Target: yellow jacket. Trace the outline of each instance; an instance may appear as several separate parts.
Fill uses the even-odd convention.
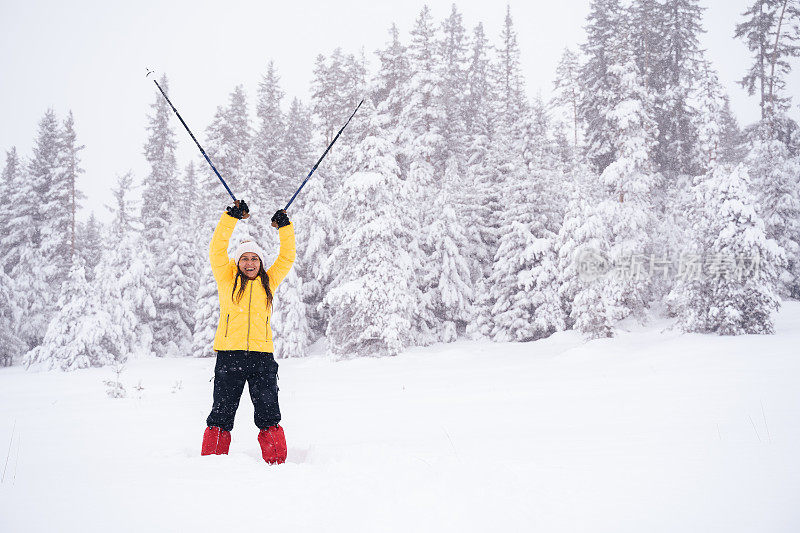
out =
[[[224,212],[212,237],[209,256],[212,269],[218,288],[218,294],[220,305],[220,318],[213,345],[213,350],[243,350],[263,352],[274,352],[270,322],[271,310],[267,308],[265,291],[259,278],[251,282],[245,278],[246,284],[241,300],[237,303],[232,300],[232,290],[238,267],[234,259],[228,257],[227,252],[229,241],[238,220]],[[278,229],[280,244],[278,257],[267,270],[269,286],[273,296],[279,284],[289,272],[296,257],[294,227],[291,223]]]

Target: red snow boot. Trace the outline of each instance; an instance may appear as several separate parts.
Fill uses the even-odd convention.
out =
[[[258,438],[259,443],[261,447],[263,459],[269,464],[281,464],[285,462],[287,455],[287,449],[284,432],[280,425],[276,425],[260,431]]]
[[[231,438],[230,432],[222,430],[221,428],[214,426],[206,427],[203,437],[201,452],[202,456],[206,455],[217,454],[217,455],[228,454]]]

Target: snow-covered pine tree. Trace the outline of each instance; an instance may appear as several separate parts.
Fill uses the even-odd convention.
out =
[[[560,227],[564,209],[555,189],[560,187],[558,162],[550,135],[549,121],[540,98],[536,98],[530,110],[519,121],[520,134],[519,147],[510,152],[502,193],[506,211],[498,213],[502,223],[500,238],[487,288],[492,304],[490,311],[492,322],[490,336],[497,340],[532,340],[546,336],[557,330],[564,329],[564,316],[555,283],[557,259],[555,246],[556,230]]]
[[[386,44],[384,49],[377,51],[380,63],[378,71],[371,84],[372,101],[375,105],[378,112],[382,118],[382,125],[385,137],[399,146],[402,135],[401,122],[405,105],[405,98],[409,90],[408,86],[410,78],[410,65],[407,47],[401,42],[397,26],[393,23],[390,29],[390,39]],[[396,150],[395,157],[401,179],[405,180],[408,175],[409,163],[407,155],[403,150]],[[305,276],[304,280],[308,282],[309,278]]]
[[[320,177],[330,195],[334,195],[345,177],[350,175],[356,170],[350,155],[357,144],[364,138],[365,130],[361,116],[361,111],[358,111],[357,119],[353,120],[338,140],[326,157]],[[355,105],[359,103],[366,92],[365,87],[361,97],[352,92],[353,81],[347,78],[352,75],[359,79],[365,74],[361,72],[362,64],[356,56],[349,54],[341,57],[342,64],[340,69],[336,69],[345,77],[341,80],[342,88],[337,91],[339,95],[334,99],[339,102],[337,106],[341,111],[336,122],[336,129],[333,134],[339,131],[345,121],[353,111]],[[320,141],[317,135],[315,144]],[[320,144],[319,152],[323,148]]]
[[[627,8],[626,19],[627,24],[618,30],[622,33],[627,33],[634,59],[649,94],[655,98],[659,95],[663,95],[669,73],[664,67],[669,63],[668,56],[669,52],[666,46],[666,39],[667,31],[665,24],[667,17],[664,12],[666,6],[663,0],[633,0]]]
[[[297,260],[293,268],[302,280],[302,300],[306,306],[308,323],[313,333],[314,340],[324,334],[328,321],[328,314],[321,304],[325,295],[329,292],[329,287],[334,273],[326,268],[326,263],[340,240],[340,223],[334,213],[334,204],[316,173],[303,189],[303,198],[300,204],[300,213],[296,215],[299,219],[297,232],[303,235],[297,239]]]
[[[288,350],[295,356],[301,353],[305,355],[307,347],[318,337],[324,333],[324,325],[315,328],[311,315],[317,315],[315,310],[319,300],[308,306],[309,280],[314,278],[320,263],[328,252],[323,251],[316,257],[306,254],[309,238],[313,232],[315,239],[331,239],[335,237],[332,226],[328,221],[331,214],[323,206],[324,213],[309,215],[318,201],[328,203],[320,177],[315,174],[292,205],[290,216],[295,224],[297,243],[297,260],[292,268],[297,279],[290,282],[291,290],[287,288],[286,292],[297,291],[283,299],[292,307],[294,315],[290,318],[303,330],[298,332]],[[311,112],[299,99],[294,98],[286,118],[287,122],[284,143],[287,156],[286,174],[291,180],[292,192],[285,198],[281,198],[278,207],[283,207],[284,202],[288,200],[310,170],[315,161],[311,149],[313,133]]]
[[[96,295],[85,278],[83,260],[76,254],[67,279],[63,284],[62,292],[58,302],[58,311],[48,327],[41,345],[28,352],[25,357],[26,366],[40,365],[63,370],[71,370],[126,361],[127,354],[120,330],[111,323],[111,318],[102,307],[95,305]]]
[[[20,338],[19,331],[20,321],[22,314],[22,307],[18,299],[18,290],[14,281],[0,269],[0,366],[12,366],[28,349],[27,344]]]
[[[345,55],[340,48],[336,48],[328,59],[323,54],[317,55],[312,83],[312,107],[324,136],[326,146],[332,140],[337,131],[341,128],[342,122],[363,97],[366,83],[366,69],[363,61],[352,54]]]
[[[105,206],[113,215],[111,226],[111,230],[116,234],[125,234],[137,232],[141,220],[136,216],[140,209],[130,197],[131,190],[133,186],[134,180],[132,171],[127,171],[126,173],[117,175],[115,179],[115,186],[111,189],[114,200],[114,204]]]
[[[153,297],[157,312],[157,320],[152,324],[153,336],[152,350],[158,356],[173,356],[185,354],[190,336],[188,327],[183,318],[183,308],[191,305],[190,301],[180,300],[180,293],[174,289],[187,281],[186,277],[192,274],[184,271],[179,262],[179,256],[175,253],[180,247],[180,236],[176,230],[176,210],[174,206],[174,191],[177,185],[178,171],[175,153],[176,147],[175,133],[170,125],[172,111],[161,95],[157,95],[155,103],[151,105],[152,113],[149,117],[148,136],[144,154],[151,169],[144,181],[141,210],[142,235],[145,247],[150,256],[144,259],[151,262]],[[166,76],[162,76],[161,86],[165,92],[169,91]]]
[[[694,116],[695,120],[695,127],[698,136],[695,150],[696,156],[695,166],[707,172],[715,166],[719,158],[721,139],[724,132],[724,114],[725,96],[724,89],[719,82],[718,77],[711,64],[705,61],[701,67],[700,84],[697,90],[697,112]]]
[[[624,310],[619,309],[614,298],[610,297],[608,286],[610,275],[607,270],[610,254],[609,244],[613,237],[611,233],[603,203],[607,197],[607,193],[598,196],[604,199],[599,203],[590,202],[589,188],[579,188],[579,197],[575,198],[574,203],[568,211],[560,241],[566,245],[559,250],[559,265],[566,267],[560,274],[560,284],[559,291],[566,308],[569,309],[569,321],[575,329],[590,338],[611,337],[614,333],[615,322],[624,315]]]
[[[109,270],[106,276],[98,276],[104,321],[103,325],[109,335],[116,339],[117,348],[115,358],[104,362],[104,364],[113,364],[126,361],[130,358],[147,357],[151,355],[152,333],[151,324],[156,315],[155,307],[150,294],[147,290],[149,284],[147,280],[147,266],[137,253],[140,246],[134,233],[122,237],[122,241],[111,240],[116,248],[108,248],[103,256],[104,268],[95,270]]]
[[[260,222],[266,213],[260,213],[261,206],[253,199],[263,196],[264,192],[259,187],[260,181],[254,182],[250,179],[262,180],[262,176],[257,175],[257,151],[251,151],[253,140],[253,134],[248,111],[247,97],[242,85],[237,85],[230,94],[227,106],[218,106],[212,122],[207,128],[208,152],[220,173],[234,190],[242,191],[250,203],[251,213],[255,221]],[[201,205],[215,207],[203,211],[205,225],[200,226],[199,242],[205,242],[209,240],[221,212],[226,205],[231,205],[232,201],[216,176],[206,164],[201,162],[202,176],[200,180],[200,188],[205,193]],[[239,225],[232,241],[236,241],[246,225]],[[246,196],[255,194],[259,196]]]
[[[217,287],[208,259],[202,263],[195,302],[194,314],[195,326],[192,341],[192,356],[197,357],[212,357],[216,354],[213,350],[213,341],[219,319],[219,305],[217,293]],[[210,232],[207,240],[210,240]]]
[[[186,166],[179,184],[183,201],[183,206],[175,226],[180,227],[180,248],[184,255],[180,260],[189,274],[185,279],[185,285],[180,289],[182,294],[175,296],[179,298],[184,298],[191,304],[180,308],[183,319],[193,333],[195,328],[194,307],[202,265],[206,260],[206,249],[196,241],[197,230],[202,224],[201,212],[204,207],[201,203],[202,194],[198,186],[199,179],[193,160]]]
[[[576,164],[581,156],[581,153],[575,149],[573,141],[570,137],[570,133],[566,126],[563,122],[555,122],[553,125],[553,139],[555,152],[564,169],[569,169]]]
[[[704,61],[699,39],[704,30],[702,26],[702,9],[697,0],[665,0],[659,11],[664,34],[661,43],[662,60],[658,68],[663,82],[654,115],[659,133],[658,142],[653,155],[658,170],[668,175],[693,173],[697,171],[695,149],[697,132],[694,126],[696,111],[691,102],[691,89],[701,83],[699,67]]]
[[[181,211],[181,215],[180,219],[187,234],[200,223],[202,206],[201,201],[202,195],[199,189],[198,174],[193,159],[186,166],[179,182],[179,186],[181,197],[184,201],[184,207]]]
[[[497,113],[501,120],[512,133],[516,134],[519,119],[523,117],[527,109],[527,103],[525,95],[524,81],[520,68],[520,51],[517,38],[517,34],[511,14],[510,5],[507,5],[503,26],[500,37],[500,46],[496,49],[497,55],[496,63],[497,67],[495,83],[497,98]]]
[[[75,214],[79,206],[78,203],[84,196],[77,188],[76,180],[83,171],[80,167],[78,152],[84,147],[77,144],[72,113],[70,113],[62,128],[59,128],[56,143],[56,167],[49,179],[47,196],[40,197],[39,210],[44,216],[41,232],[40,255],[46,259],[49,270],[47,280],[55,291],[59,290],[60,281],[67,270],[75,251]]]
[[[485,36],[482,24],[478,24],[474,29],[472,37],[465,100],[467,139],[467,147],[463,165],[464,171],[459,216],[470,243],[470,249],[464,252],[470,267],[471,277],[478,284],[490,268],[497,240],[497,219],[488,216],[492,209],[497,209],[499,192],[490,181],[492,174],[488,158],[492,149],[494,133],[499,121],[494,111],[497,106],[495,88],[493,82],[493,67],[489,58],[491,47]]]
[[[766,120],[761,122],[757,135],[751,141],[751,148],[745,162],[752,180],[757,212],[764,224],[767,237],[776,241],[786,254],[786,261],[778,267],[780,283],[780,294],[784,296],[800,297],[800,161],[790,157],[787,146],[781,141],[771,138],[773,121]]]
[[[85,273],[88,282],[92,282],[95,278],[95,266],[100,263],[103,250],[103,240],[102,236],[103,230],[102,224],[98,221],[92,211],[88,220],[84,223],[78,222],[76,230],[76,253],[81,256],[86,266]]]
[[[409,80],[403,87],[406,93],[402,95],[403,105],[400,118],[395,159],[407,168],[401,168],[398,175],[404,177],[407,190],[406,202],[435,195],[440,188],[440,176],[444,174],[448,150],[444,135],[446,117],[442,97],[442,85],[439,79],[442,71],[442,57],[437,46],[441,40],[429,8],[423,6],[411,31],[411,41],[408,48],[409,68]],[[426,246],[435,241],[427,236],[436,215],[431,210],[419,209],[413,204],[397,200],[397,207],[405,212],[405,224],[411,233],[419,236],[419,240],[405,250],[410,254],[415,273],[414,280],[424,292],[428,280],[424,274],[436,269],[430,263],[433,251]],[[439,320],[432,314],[430,306],[419,300],[412,306],[421,313],[412,320],[416,331],[416,343],[425,344],[438,340]],[[376,119],[376,129],[386,129],[382,124],[392,122],[381,114]],[[412,293],[421,298],[422,294],[418,289]]]
[[[315,121],[313,145],[315,155],[328,145],[350,114],[366,93],[366,71],[365,58],[349,54],[345,55],[340,48],[336,48],[328,59],[323,55],[318,56],[312,82],[312,95],[311,106]],[[358,142],[357,131],[360,123],[356,119],[339,139],[326,158],[325,163],[315,174],[315,179],[319,179],[329,195],[335,194],[345,176],[352,172],[352,162],[349,156],[353,145]]]
[[[679,279],[667,300],[677,315],[682,330],[726,335],[774,333],[773,313],[780,307],[778,266],[784,259],[783,252],[776,242],[766,235],[764,223],[753,206],[747,169],[741,164],[733,169],[719,164],[711,174],[701,177],[695,188],[695,209],[693,214],[696,230],[696,239],[690,252],[703,261],[701,274],[686,268],[679,272]]]
[[[450,15],[442,22],[438,54],[441,59],[439,66],[441,73],[439,77],[442,113],[444,121],[441,128],[447,161],[454,159],[457,163],[463,161],[467,144],[466,116],[464,88],[467,84],[468,51],[466,35],[462,20],[462,15],[453,3]]]
[[[229,95],[228,106],[218,106],[211,124],[207,127],[208,151],[218,170],[225,178],[229,185],[240,190],[244,187],[244,175],[245,163],[253,142],[253,134],[248,109],[247,97],[243,85],[237,85]],[[214,196],[228,202],[228,197],[224,189],[216,187]],[[218,180],[209,167],[203,167],[209,177]]]
[[[657,130],[652,114],[652,104],[631,54],[621,49],[607,70],[606,87],[613,89],[615,100],[607,103],[611,106],[598,111],[605,116],[614,140],[615,159],[603,171],[600,178],[605,190],[599,203],[584,210],[579,232],[583,234],[581,241],[591,243],[591,252],[606,258],[615,268],[609,275],[580,284],[572,303],[571,314],[576,329],[591,337],[612,336],[615,323],[631,315],[641,315],[652,297],[651,279],[648,272],[644,272],[643,258],[651,254],[655,228],[652,203],[652,193],[656,179],[651,160],[651,154],[656,142]]]
[[[353,54],[347,54],[345,62],[345,78],[343,86],[344,90],[342,94],[344,111],[343,115],[338,120],[339,124],[337,131],[341,126],[343,119],[350,115],[348,111],[353,109],[365,96],[368,92],[367,87],[367,83],[368,61],[363,47],[357,55]]]
[[[307,106],[299,99],[293,98],[286,119],[286,127],[284,139],[284,148],[287,155],[285,169],[287,180],[289,195],[285,197],[288,200],[311,169],[316,160],[316,156],[312,153],[313,125],[311,113]],[[283,202],[283,197],[280,197],[279,207]]]
[[[652,250],[652,243],[656,230],[652,200],[654,187],[657,181],[652,162],[658,132],[656,124],[652,117],[653,106],[634,61],[630,57],[619,65],[613,66],[608,70],[614,81],[619,99],[615,107],[609,111],[609,118],[615,134],[615,151],[618,157],[601,173],[601,180],[611,194],[599,206],[606,212],[612,238],[609,252],[611,261],[616,265],[626,265],[619,275],[612,276],[606,287],[617,308],[613,319],[618,320],[632,314],[641,314],[652,299],[650,277],[638,271],[637,256],[647,256]]]
[[[308,355],[308,349],[312,341],[312,332],[308,324],[305,303],[302,299],[303,289],[303,279],[297,274],[297,270],[293,268],[283,281],[277,290],[273,304],[273,312],[271,321],[275,343],[275,356],[279,358],[289,358],[304,357]]]
[[[730,101],[727,95],[724,98],[723,108],[721,113],[723,133],[721,137],[719,149],[719,161],[734,166],[743,161],[747,153],[746,140],[730,107]]]
[[[20,296],[25,313],[22,319],[20,333],[29,346],[35,346],[40,343],[51,319],[60,284],[56,279],[59,274],[58,264],[55,247],[43,248],[43,243],[54,244],[56,229],[48,218],[51,213],[44,207],[59,172],[59,145],[60,129],[54,110],[48,109],[40,122],[32,156],[28,163],[26,171],[13,191],[12,200],[16,216],[12,223],[11,232],[3,241],[17,249],[19,254],[10,271],[10,275],[20,289]]]
[[[530,179],[534,181],[539,200],[538,204],[532,204],[547,230],[553,233],[557,232],[562,223],[568,197],[562,190],[561,184],[564,180],[563,174],[572,164],[571,159],[567,166],[563,163],[555,137],[556,128],[554,128],[546,107],[540,96],[535,96],[529,109],[521,119],[520,155],[522,163],[527,171]]]
[[[53,195],[53,199],[59,197],[58,206],[64,213],[61,217],[68,216],[69,224],[69,233],[61,239],[67,242],[61,244],[63,261],[64,265],[68,264],[76,251],[76,214],[80,206],[80,201],[86,198],[85,194],[77,188],[77,179],[84,171],[80,165],[79,152],[86,147],[82,145],[78,145],[73,114],[70,110],[64,123],[60,140],[60,172],[58,178],[58,193]]]
[[[336,131],[335,121],[339,111],[339,103],[336,97],[335,85],[343,77],[341,65],[341,50],[337,48],[332,55],[330,65],[323,54],[317,54],[311,87],[312,93],[312,110],[324,134],[324,139],[327,144],[331,141]]]
[[[367,92],[366,85],[365,59],[363,54],[359,57],[352,54],[343,57],[343,71],[344,77],[341,81],[343,89],[338,91],[341,95],[336,98],[340,101],[341,112],[336,125],[337,132],[353,110]],[[340,180],[356,171],[350,155],[354,147],[359,144],[366,134],[363,120],[353,120],[329,153],[325,165],[327,170],[326,175],[337,176],[336,180],[330,180],[326,183],[334,186],[334,191]]]
[[[59,170],[60,129],[56,115],[52,109],[48,109],[40,121],[33,151],[33,157],[29,160],[27,181],[31,182],[29,192],[42,196],[47,194],[56,178],[56,174]],[[36,229],[41,229],[46,214],[39,209],[34,220]],[[32,203],[37,199],[31,199]],[[38,199],[37,203],[42,202]]]
[[[387,117],[387,127],[394,131],[397,127],[403,106],[402,95],[406,93],[404,86],[408,82],[409,72],[409,64],[406,47],[400,40],[399,31],[396,25],[392,24],[389,31],[390,35],[390,41],[386,43],[385,48],[376,52],[380,62],[378,71],[371,85],[372,99],[379,111]]]
[[[609,118],[603,110],[609,110],[617,97],[609,73],[609,68],[614,65],[616,52],[625,46],[625,33],[620,31],[626,24],[624,13],[619,0],[592,0],[586,26],[587,38],[581,48],[586,59],[581,68],[580,75],[581,84],[579,112],[586,129],[586,156],[600,173],[616,158],[613,128],[609,123]]]
[[[406,88],[408,92],[403,97],[404,105],[400,121],[400,149],[409,166],[408,182],[414,194],[421,194],[434,186],[437,176],[443,172],[446,153],[442,128],[445,119],[441,103],[441,87],[439,83],[438,55],[436,50],[437,34],[429,8],[425,5],[417,17],[411,33],[412,39],[408,48],[410,77]],[[417,221],[424,226],[429,222],[424,214]]]
[[[5,166],[0,177],[0,198],[5,199],[0,205],[0,228],[2,232],[0,238],[0,271],[9,272],[19,256],[18,240],[22,238],[21,228],[15,228],[14,219],[20,215],[16,212],[17,206],[13,203],[17,197],[16,189],[22,185],[23,164],[20,160],[15,145],[6,152]]]
[[[0,229],[4,238],[0,238],[0,253],[2,253],[0,265],[0,366],[10,366],[23,354],[27,351],[28,347],[18,334],[23,307],[19,300],[18,289],[13,279],[5,273],[6,269],[10,270],[14,260],[19,255],[19,251],[15,247],[13,241],[7,238],[14,236],[14,220],[16,207],[13,203],[14,189],[20,185],[21,164],[15,146],[6,152],[6,163],[0,176],[0,198],[5,199],[0,206]]]
[[[578,106],[580,99],[579,63],[577,55],[568,48],[565,47],[556,69],[556,78],[554,82],[554,95],[551,101],[551,105],[561,109],[564,113],[564,121],[572,132],[572,142],[574,151],[578,149],[580,132]]]
[[[130,196],[133,179],[131,172],[117,176],[115,186],[112,190],[115,201],[109,209],[113,215],[113,219],[104,236],[105,244],[102,259],[95,269],[96,283],[99,284],[100,301],[105,312],[110,318],[108,329],[117,332],[123,361],[131,356],[150,356],[153,336],[152,325],[156,315],[152,277],[152,265],[147,251],[141,243],[141,235],[134,216],[135,207]]]
[[[779,0],[754,0],[742,16],[750,18],[736,25],[735,37],[745,40],[748,48],[753,54],[753,63],[744,77],[738,82],[752,95],[758,90],[760,94],[759,102],[762,120],[767,117],[767,105],[769,61],[772,45],[769,39],[769,30],[775,26],[775,7]]]
[[[361,355],[394,355],[413,342],[412,318],[417,312],[416,307],[418,300],[414,266],[408,248],[416,237],[410,230],[401,206],[407,205],[405,182],[400,180],[392,143],[382,137],[380,129],[371,127],[370,133],[351,154],[360,170],[346,180],[335,200],[335,211],[344,215],[338,222],[343,239],[325,264],[325,275],[333,278],[331,290],[325,295],[324,304],[330,317],[327,327],[330,352],[339,358]],[[367,102],[362,120],[374,121],[374,107]]]
[[[195,238],[200,219],[200,193],[197,187],[197,178],[194,163],[190,162],[185,171],[176,181],[176,187],[182,200],[182,209],[173,212],[172,226],[176,231],[173,241],[174,247],[167,255],[165,265],[171,267],[171,275],[174,283],[169,289],[169,302],[171,302],[173,316],[178,316],[173,329],[175,333],[168,343],[167,353],[184,356],[190,355],[195,323],[195,300],[198,288],[198,280],[205,254],[202,246],[198,246]]]
[[[483,163],[490,145],[497,119],[494,110],[497,106],[496,101],[496,94],[492,79],[493,73],[493,67],[490,60],[491,46],[485,36],[483,25],[479,23],[474,29],[472,35],[469,62],[466,75],[467,79],[465,90],[464,104],[465,112],[465,125],[468,137],[468,144],[465,160],[469,166],[476,166]]]
[[[471,218],[473,235],[477,237],[478,246],[475,250],[475,256],[481,271],[473,274],[475,281],[475,320],[468,329],[467,335],[472,338],[489,337],[493,328],[493,313],[496,293],[492,291],[490,278],[508,214],[505,195],[510,191],[508,181],[514,172],[522,173],[521,150],[505,122],[500,122],[483,164],[473,169],[474,187],[478,201]]]
[[[786,0],[752,0],[749,7],[742,15],[746,20],[736,25],[735,37],[744,40],[752,55],[752,63],[747,73],[739,82],[751,95],[758,93],[762,120],[787,111],[790,105],[790,98],[784,94],[786,77],[790,70],[788,58],[800,55],[800,33],[797,29],[800,19],[800,10],[794,2]]]
[[[489,291],[497,291],[492,309],[494,325],[490,336],[497,341],[529,341],[539,339],[566,328],[565,314],[555,285],[558,255],[555,246],[555,237],[534,220],[515,220],[510,223],[509,231],[500,241],[493,274],[489,279]]]
[[[521,148],[504,122],[500,122],[494,135],[490,147],[482,164],[473,166],[471,170],[475,202],[469,219],[470,223],[468,227],[476,244],[471,255],[473,259],[472,268],[479,267],[478,272],[472,271],[475,282],[475,293],[476,319],[466,333],[472,338],[490,336],[492,328],[492,310],[494,302],[489,281],[493,268],[495,256],[498,250],[506,215],[505,195],[508,187],[507,178],[511,169],[522,167],[521,156]]]
[[[229,102],[227,106],[218,106],[212,122],[207,129],[208,151],[218,170],[226,179],[230,186],[242,183],[242,172],[246,158],[252,142],[252,135],[247,106],[247,97],[242,85],[237,85],[229,96]]]
[[[565,211],[563,221],[557,235],[556,244],[558,267],[558,274],[555,285],[565,317],[565,327],[569,329],[574,327],[577,314],[572,316],[573,304],[586,279],[582,279],[586,273],[582,268],[587,266],[590,259],[602,259],[601,253],[607,252],[607,242],[601,240],[605,238],[605,228],[597,217],[593,217],[591,211],[600,201],[603,196],[599,177],[590,170],[589,165],[585,163],[574,167],[562,186],[568,200]]]
[[[297,178],[287,175],[289,170],[289,160],[293,155],[286,145],[287,119],[281,109],[281,103],[284,93],[280,87],[278,74],[271,60],[259,84],[256,103],[257,126],[250,149],[250,162],[246,167],[244,184],[244,193],[251,202],[251,208],[255,211],[258,207],[264,208],[260,216],[254,216],[252,222],[259,225],[259,233],[266,233],[269,222],[270,209],[279,204],[284,205],[294,191],[293,186]],[[259,206],[254,203],[257,197],[261,201]]]
[[[459,334],[463,335],[474,317],[473,299],[474,295],[470,266],[464,255],[469,249],[469,241],[461,220],[457,214],[459,210],[457,191],[461,189],[459,166],[453,154],[448,160],[442,182],[442,188],[433,203],[433,211],[436,215],[427,234],[429,241],[426,246],[432,253],[423,282],[425,303],[431,316],[432,326],[437,328],[437,340],[444,342],[454,342]]]
[[[143,242],[157,263],[163,259],[164,249],[170,249],[170,226],[172,218],[172,193],[177,174],[175,152],[177,145],[174,132],[170,125],[172,112],[168,104],[158,93],[151,107],[151,113],[148,117],[148,138],[144,147],[144,155],[151,169],[143,181],[142,201],[140,217],[143,231]],[[161,86],[166,93],[170,90],[165,74],[160,81]]]

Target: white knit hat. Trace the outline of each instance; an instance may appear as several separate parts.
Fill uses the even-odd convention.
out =
[[[263,250],[253,241],[245,241],[239,244],[234,253],[234,256],[237,266],[243,254],[250,252],[256,254],[263,263],[265,259],[265,255]]]

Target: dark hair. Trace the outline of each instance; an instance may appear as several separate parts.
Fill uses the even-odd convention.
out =
[[[249,279],[243,275],[237,264],[237,271],[232,291],[232,301],[238,304],[242,297]],[[266,294],[266,299],[267,309],[271,308],[272,304],[273,296],[270,290],[268,275],[263,266],[263,262],[260,261],[259,271],[256,277],[260,278]],[[239,286],[238,293],[237,292],[237,285]]]

